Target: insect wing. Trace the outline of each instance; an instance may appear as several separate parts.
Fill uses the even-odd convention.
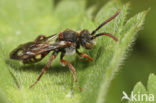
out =
[[[46,38],[41,40],[36,43],[33,44],[35,45],[33,45],[29,48],[27,53],[31,55],[41,54],[45,52],[49,52],[50,51],[49,48],[50,45],[55,43],[55,42],[57,38],[57,34],[53,34],[55,35],[52,35],[48,37],[46,37]]]

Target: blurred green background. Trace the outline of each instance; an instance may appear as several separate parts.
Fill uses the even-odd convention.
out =
[[[130,93],[133,89],[134,85],[139,81],[140,81],[146,86],[149,74],[151,73],[155,73],[156,75],[156,32],[155,28],[156,22],[156,0],[121,0],[123,3],[130,2],[130,7],[128,17],[130,17],[136,14],[141,11],[146,10],[150,8],[150,11],[147,16],[145,20],[144,27],[138,33],[137,38],[135,42],[129,51],[129,53],[126,59],[121,67],[120,66],[121,69],[117,74],[112,82],[111,87],[110,87],[106,103],[121,103],[122,91],[126,91],[130,96]],[[88,0],[88,7],[93,6],[91,5],[96,5],[98,12],[98,9],[109,1],[110,0]]]

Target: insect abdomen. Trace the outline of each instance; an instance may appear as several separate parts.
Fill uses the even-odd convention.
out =
[[[30,64],[38,62],[42,60],[49,52],[43,52],[45,53],[35,55],[26,59],[23,60],[23,63],[26,64]]]

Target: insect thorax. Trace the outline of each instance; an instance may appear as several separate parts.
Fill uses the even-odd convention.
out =
[[[68,29],[67,29],[63,32],[62,33],[63,39],[66,41],[76,42],[78,37],[78,33],[72,30]]]

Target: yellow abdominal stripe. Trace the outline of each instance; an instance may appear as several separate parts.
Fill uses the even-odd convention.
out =
[[[19,50],[17,53],[18,57],[19,56],[23,55],[23,50]]]
[[[38,60],[42,58],[42,55],[41,54],[37,54],[35,57],[35,59],[39,59]]]

